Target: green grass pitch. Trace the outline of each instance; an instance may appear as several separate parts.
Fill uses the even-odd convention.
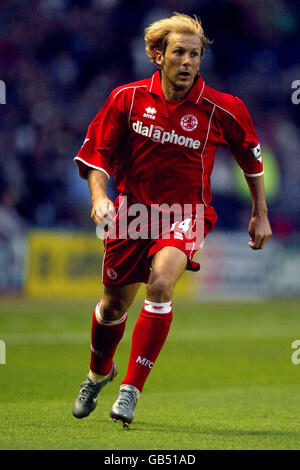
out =
[[[213,303],[189,302],[173,298],[174,318],[168,339],[149,377],[136,409],[135,419],[127,432],[120,423],[109,422],[109,412],[127,368],[132,331],[142,303],[137,300],[130,309],[126,332],[115,356],[119,369],[119,376],[104,388],[99,397],[97,409],[87,418],[77,421],[72,415],[71,410],[81,382],[88,371],[91,311],[97,299],[88,302],[9,300],[0,300],[0,339],[6,343],[6,364],[0,365],[0,449],[79,449],[134,450],[258,449],[300,449],[300,402],[299,398],[300,366],[292,363],[292,342],[300,337],[300,301],[277,301],[250,303]]]

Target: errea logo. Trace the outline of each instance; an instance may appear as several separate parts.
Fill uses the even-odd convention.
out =
[[[147,107],[146,109],[145,107],[145,112],[143,116],[144,117],[154,120],[155,120],[155,115],[157,112],[157,110],[153,107]]]

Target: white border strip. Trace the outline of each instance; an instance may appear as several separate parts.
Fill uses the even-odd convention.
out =
[[[145,300],[145,303],[144,308],[147,312],[152,313],[161,314],[165,314],[171,312],[172,308],[172,303],[171,301],[162,303],[150,302],[152,301]]]
[[[154,75],[153,73],[150,86],[149,92],[152,92],[152,89],[154,77],[155,73]]]
[[[137,87],[135,87],[133,92],[131,105],[128,117],[128,126],[130,130],[130,121],[133,105],[135,96],[136,88]]]
[[[224,108],[223,108],[217,104],[205,97],[204,96],[203,100],[207,100],[208,101],[215,106],[221,109],[226,112],[230,115],[236,120],[237,120],[235,116],[227,110]]]
[[[103,281],[104,271],[104,266],[105,260],[106,250],[104,250],[104,252],[102,262],[102,266],[101,273],[102,279]]]
[[[205,206],[207,206],[204,199],[204,167],[203,154],[205,151],[206,145],[207,143],[210,130],[212,117],[214,113],[216,106],[215,104],[214,104],[210,117],[208,125],[208,128],[205,142],[201,153],[202,171],[202,200]]]
[[[244,173],[245,176],[250,177],[256,177],[260,176],[264,174],[264,171],[261,172],[256,174],[248,174]]]
[[[116,93],[113,98],[114,100],[118,94],[123,91],[127,89],[136,88],[134,89],[142,87],[146,88],[148,86],[144,85],[138,85],[136,86],[130,86],[123,88]]]
[[[205,84],[204,80],[203,83],[203,85],[199,96],[196,101],[196,105],[197,104],[203,92]]]
[[[98,170],[103,172],[108,176],[106,177],[110,178],[110,176],[107,172],[107,171],[100,167],[98,167],[94,165],[92,165],[88,163],[81,158],[77,156],[72,160],[78,160],[85,164],[87,166]]]

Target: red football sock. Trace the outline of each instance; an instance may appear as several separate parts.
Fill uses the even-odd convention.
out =
[[[126,324],[127,314],[126,312],[122,318],[116,321],[109,322],[102,320],[100,312],[100,306],[101,302],[99,302],[93,314],[92,320],[91,339],[91,354],[90,369],[97,374],[102,375],[107,375],[110,371],[112,367],[114,353],[119,343],[123,336]]]
[[[147,299],[135,326],[132,337],[132,345],[127,373],[121,384],[129,384],[135,386],[141,393],[145,382],[163,345],[168,335],[172,319],[172,311],[171,302],[161,303],[148,302]]]

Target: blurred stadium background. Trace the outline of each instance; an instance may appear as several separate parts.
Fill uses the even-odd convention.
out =
[[[178,0],[151,1],[127,0],[12,0],[1,2],[0,29],[0,78],[6,84],[6,104],[1,106],[0,123],[0,292],[1,296],[18,295],[33,298],[98,298],[101,290],[100,277],[102,245],[96,237],[94,224],[90,220],[90,199],[87,184],[79,178],[73,159],[82,143],[89,123],[103,104],[110,91],[121,84],[151,75],[154,69],[144,53],[143,29],[150,23],[177,11],[200,16],[207,36],[214,41],[201,65],[202,76],[210,86],[238,96],[245,101],[252,116],[263,148],[267,196],[274,237],[262,252],[253,252],[247,248],[250,202],[241,173],[229,152],[219,150],[213,175],[213,202],[220,217],[215,230],[209,237],[201,257],[202,271],[198,274],[186,275],[178,285],[177,294],[200,299],[253,299],[280,296],[294,297],[300,294],[300,213],[299,209],[300,143],[299,121],[300,106],[292,103],[292,82],[300,78],[299,48],[300,12],[298,3],[284,0],[185,0],[184,4]],[[109,189],[114,194],[113,180]]]

